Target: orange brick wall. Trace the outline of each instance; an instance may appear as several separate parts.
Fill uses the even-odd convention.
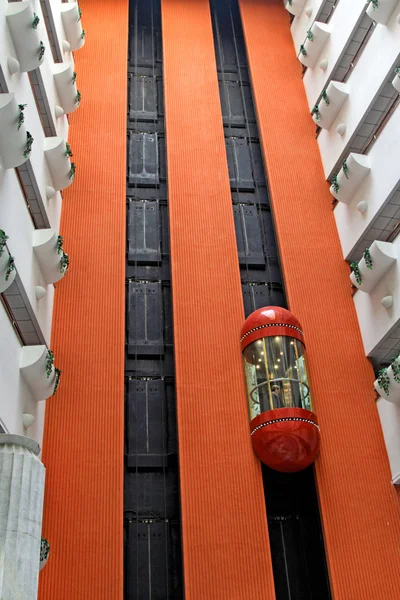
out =
[[[70,269],[65,278],[56,286],[52,342],[57,364],[64,372],[57,395],[47,400],[43,456],[47,471],[43,531],[51,545],[50,559],[40,576],[39,600],[121,600],[123,585],[123,477],[125,225],[127,49],[128,0],[80,0],[83,24],[87,34],[85,46],[74,54],[78,86],[82,94],[82,105],[70,118],[70,141],[77,167],[75,183],[65,191],[60,232],[65,238],[65,248],[70,257]]]

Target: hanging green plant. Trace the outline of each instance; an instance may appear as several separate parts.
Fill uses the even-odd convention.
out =
[[[322,98],[325,102],[327,106],[328,104],[329,106],[330,102],[329,98],[326,91],[325,89],[322,93]]]
[[[75,176],[76,166],[72,161],[71,166],[69,173],[69,179],[70,179],[74,180]]]
[[[84,39],[86,35],[86,34],[85,30],[82,30],[81,37],[81,39]]]
[[[74,70],[72,80],[72,84],[75,84],[77,78],[77,74]]]
[[[39,61],[41,60],[44,55],[45,51],[45,47],[42,41],[40,41],[39,54]]]
[[[54,360],[54,355],[52,351],[50,350],[48,350],[46,357],[46,365],[45,367],[46,371],[46,375],[49,379],[52,371],[52,367]]]
[[[14,257],[10,255],[8,263],[8,267],[6,273],[5,279],[7,282],[12,271],[15,271],[15,261]]]
[[[31,132],[27,132],[27,139],[25,149],[23,153],[24,158],[28,158],[31,152],[32,144],[33,146],[34,139],[30,133]]]
[[[66,143],[66,150],[64,154],[65,156],[69,157],[73,157],[73,153],[72,153],[70,144],[67,141]]]
[[[400,67],[396,67],[395,72],[398,76],[399,78],[400,76]]]
[[[63,251],[60,261],[60,272],[61,274],[65,274],[67,271],[69,267],[69,259],[68,254]]]
[[[344,159],[342,163],[342,169],[344,174],[347,180],[348,179],[349,179],[348,173],[349,171],[346,159]]]
[[[400,383],[400,356],[397,356],[392,359],[393,362],[391,364],[392,371],[393,373],[394,379],[396,383]]]
[[[24,119],[24,114],[23,112],[27,105],[25,104],[19,104],[18,106],[19,110],[19,114],[17,122],[17,129],[19,130],[21,126],[24,122],[25,118]]]
[[[63,252],[63,246],[64,240],[63,236],[58,236],[57,241],[57,253],[60,254]]]
[[[55,368],[55,383],[53,393],[52,395],[55,395],[59,386],[62,370]]]
[[[78,89],[75,99],[75,103],[76,103],[80,104],[81,100],[81,94]]]
[[[0,229],[0,257],[2,256],[6,243],[9,238],[6,234],[4,230]]]
[[[337,180],[337,175],[334,175],[332,178],[331,182],[330,180],[331,186],[332,186],[335,193],[338,193],[340,187]]]
[[[379,0],[368,0],[368,3],[371,3],[374,11],[376,11],[378,9],[379,5]]]
[[[371,256],[369,247],[365,249],[363,253],[363,257],[365,261],[367,268],[372,270],[373,266],[373,262]]]
[[[350,265],[350,267],[355,276],[357,284],[360,285],[362,284],[362,277],[359,268],[359,263],[357,262],[352,262]]]
[[[50,551],[50,545],[47,539],[42,537],[41,539],[40,554],[40,562],[47,561]]]
[[[292,6],[293,2],[293,0],[288,0],[289,5]]]
[[[307,56],[307,52],[303,44],[300,47],[300,52],[303,56]]]
[[[32,28],[36,30],[40,21],[40,20],[37,14],[34,11],[34,18],[32,24]]]
[[[387,374],[387,368],[384,368],[379,371],[378,372],[378,376],[377,380],[378,384],[379,387],[384,390],[385,393],[388,397],[389,393],[390,379],[388,375]]]
[[[320,121],[321,117],[318,105],[315,105],[312,110],[311,113],[313,115],[315,115],[316,119],[317,123],[318,122]]]
[[[314,41],[314,35],[310,28],[307,32],[307,39],[311,41]]]
[[[78,23],[81,19],[82,15],[82,9],[81,11],[80,7],[78,7]]]

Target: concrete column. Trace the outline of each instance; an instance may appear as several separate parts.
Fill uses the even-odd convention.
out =
[[[29,438],[17,435],[0,434],[0,600],[36,600],[37,596],[44,492],[45,469],[38,457],[40,448],[36,441]]]

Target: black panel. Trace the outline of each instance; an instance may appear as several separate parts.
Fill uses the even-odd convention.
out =
[[[259,308],[270,305],[277,306],[286,307],[286,301],[284,292],[281,285],[277,284],[257,283],[242,283],[242,290],[245,314],[246,318],[253,312]]]
[[[260,218],[256,207],[250,206],[235,205],[233,208],[239,260],[241,266],[247,266],[251,267],[263,265],[265,264],[264,252],[263,248]]]
[[[250,148],[248,142],[245,138],[226,138],[225,142],[226,144],[230,184],[233,189],[244,190],[250,190],[254,189],[254,184],[251,163]]]
[[[131,201],[128,206],[129,210],[128,229],[128,261],[149,265],[158,264],[161,259],[160,236],[160,210],[158,202],[135,201]]]
[[[130,136],[129,151],[129,183],[139,185],[157,185],[159,180],[158,171],[158,146],[157,133],[137,133],[131,132]]]
[[[130,119],[144,121],[154,121],[157,117],[157,95],[156,78],[140,75],[132,75],[130,79]]]
[[[163,600],[167,598],[181,598],[183,592],[180,578],[175,575],[181,562],[180,549],[179,527],[175,524],[164,522],[155,522],[150,520],[146,522],[128,522],[125,527],[125,543],[127,548],[126,557],[126,597],[130,600]]]

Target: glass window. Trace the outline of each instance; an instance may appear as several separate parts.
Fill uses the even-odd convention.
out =
[[[249,409],[251,419],[265,411],[278,408],[295,407],[312,410],[311,399],[305,359],[305,350],[303,344],[297,339],[285,336],[277,336],[264,338],[254,341],[244,349],[244,360]]]

